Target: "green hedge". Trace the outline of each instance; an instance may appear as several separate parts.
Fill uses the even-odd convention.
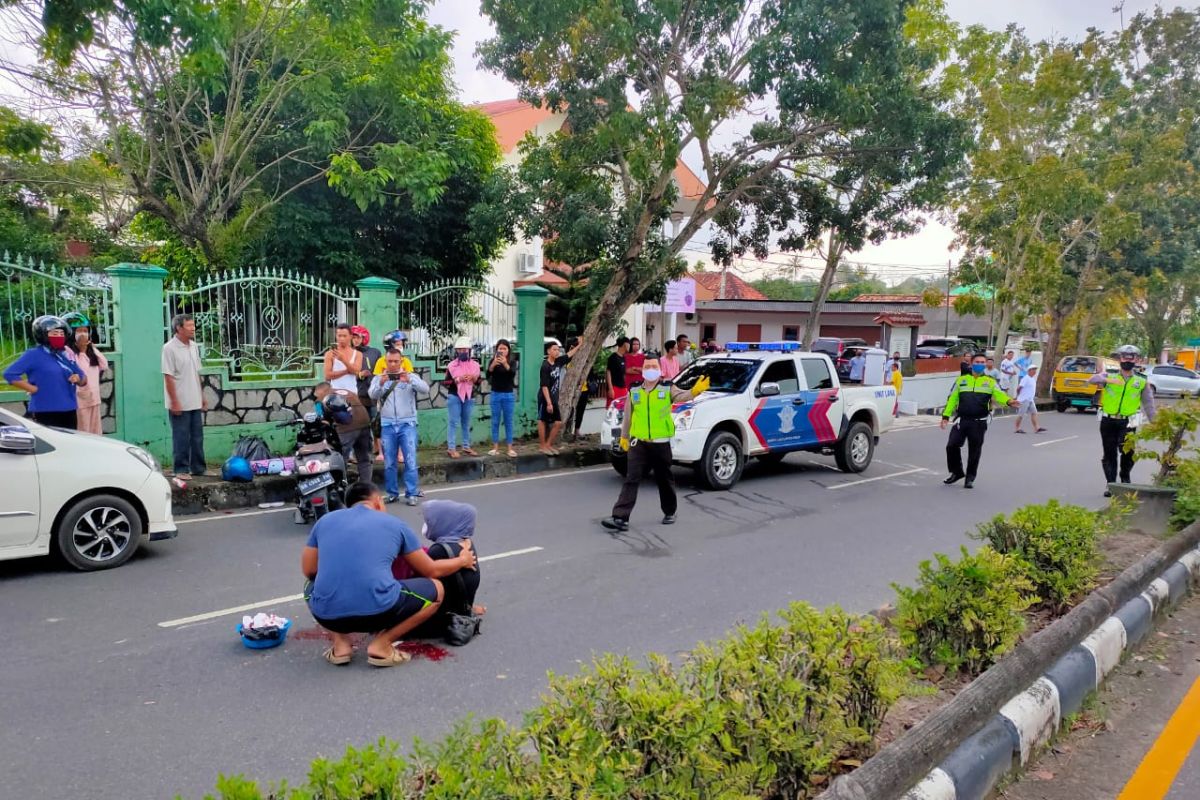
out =
[[[643,668],[627,658],[605,656],[573,677],[552,676],[548,693],[518,728],[491,719],[478,726],[463,725],[434,745],[418,745],[405,757],[387,741],[360,750],[350,749],[340,761],[316,760],[305,785],[263,791],[254,783],[238,777],[220,779],[215,796],[224,800],[260,800],[265,797],[293,800],[481,800],[485,798],[625,800],[629,798],[806,798],[816,793],[844,761],[867,757],[886,712],[907,686],[907,671],[894,642],[878,620],[797,603],[782,611],[776,624],[764,616],[755,627],[740,627],[719,642],[702,645],[677,664],[654,655]]]

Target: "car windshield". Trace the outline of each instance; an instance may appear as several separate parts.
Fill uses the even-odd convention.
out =
[[[1097,372],[1097,359],[1092,357],[1081,356],[1065,357],[1059,367],[1059,371],[1075,373],[1084,373],[1091,374]]]
[[[685,389],[691,389],[701,376],[707,376],[711,382],[708,390],[729,393],[740,393],[745,391],[761,362],[756,360],[727,358],[707,358],[695,362],[678,375],[673,384]]]

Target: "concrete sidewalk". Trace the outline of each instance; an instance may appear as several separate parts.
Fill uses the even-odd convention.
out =
[[[1194,800],[1200,797],[1200,689],[1200,615],[1200,596],[1193,596],[1182,603],[1139,648],[1132,657],[1114,671],[1096,697],[1088,703],[1071,724],[1070,731],[1033,762],[1021,780],[996,793],[994,797],[1010,800]]]

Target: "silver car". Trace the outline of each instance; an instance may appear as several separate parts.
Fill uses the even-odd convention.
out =
[[[1156,396],[1200,396],[1200,374],[1181,366],[1159,364],[1149,367],[1146,371],[1147,378]]]

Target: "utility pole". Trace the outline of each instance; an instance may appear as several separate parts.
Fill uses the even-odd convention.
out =
[[[949,334],[950,308],[951,275],[952,265],[952,261],[948,258],[945,299],[945,323],[944,336],[948,338]]]

